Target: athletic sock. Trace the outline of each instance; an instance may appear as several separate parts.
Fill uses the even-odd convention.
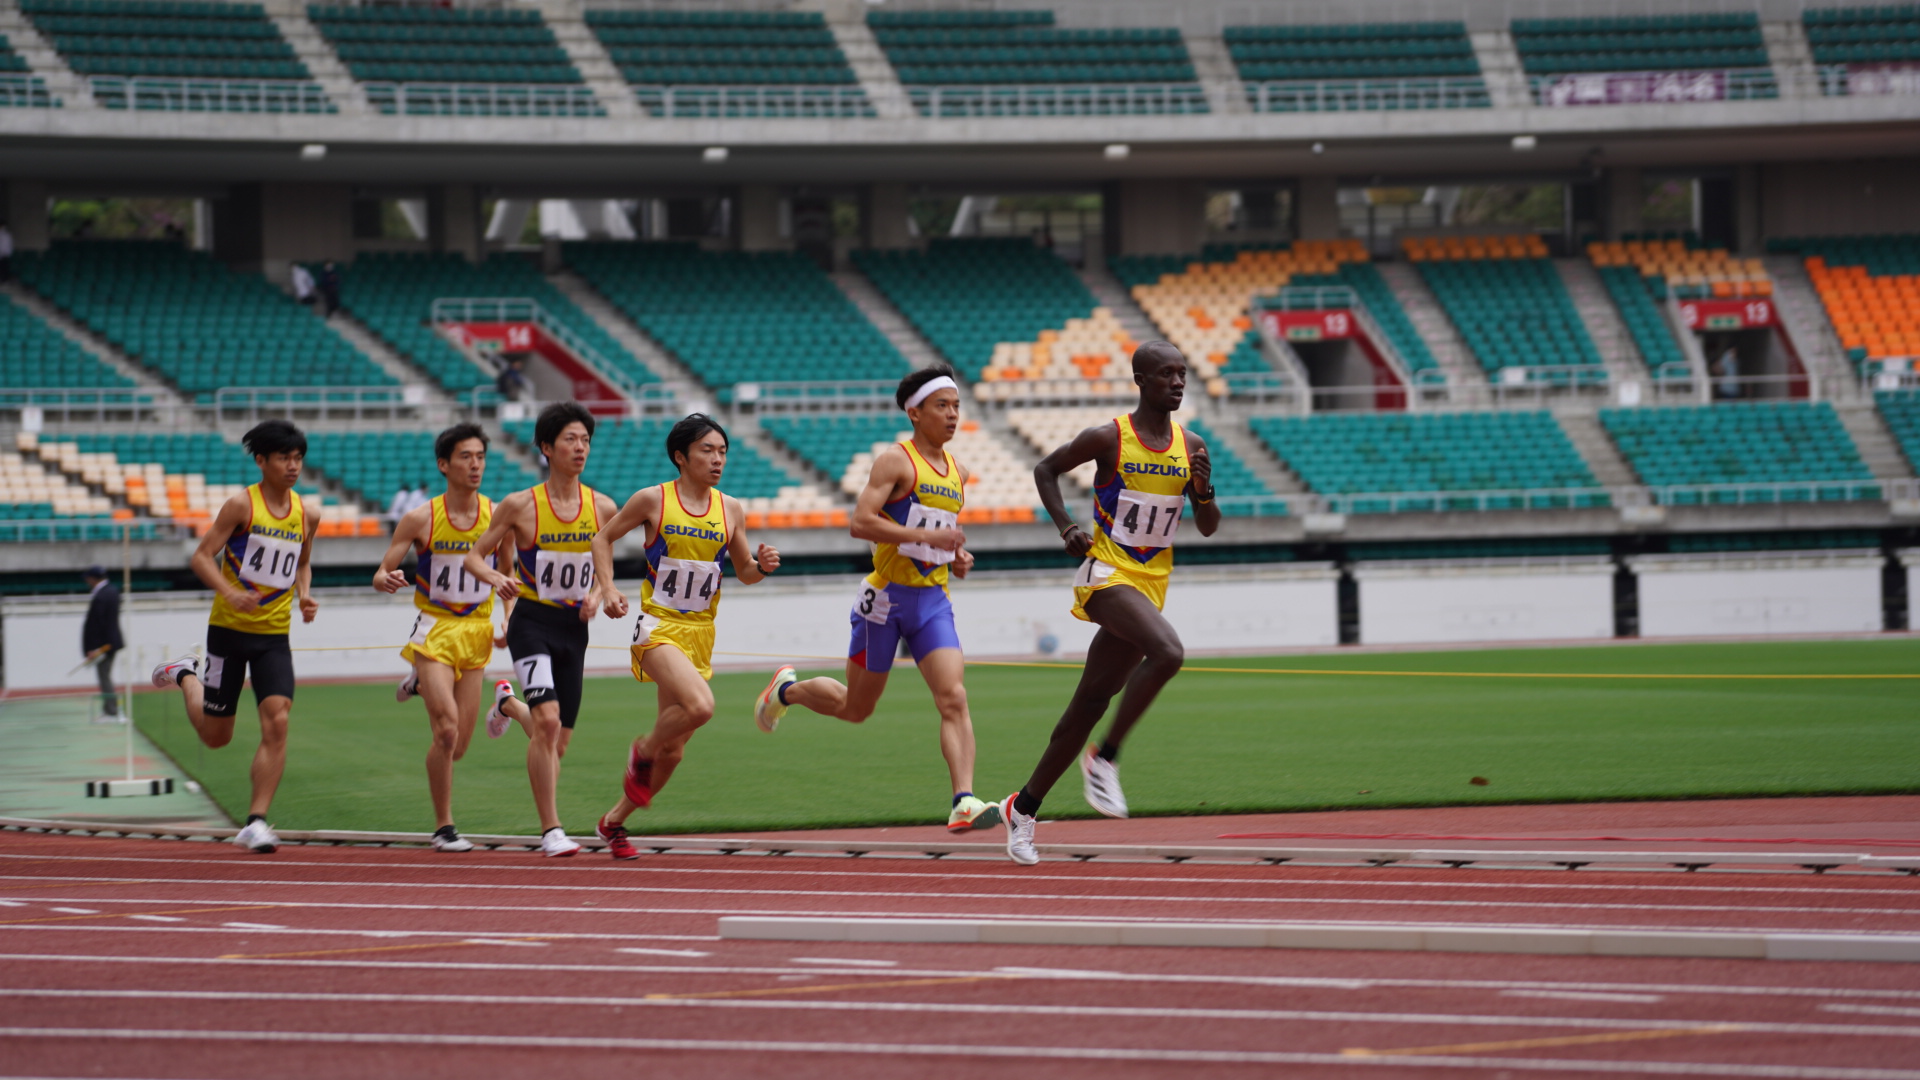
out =
[[[787,691],[793,686],[798,684],[795,682],[788,682],[790,683],[781,684],[777,691],[777,698],[782,705],[789,705],[790,703],[787,699]]]
[[[1014,797],[1013,809],[1022,816],[1032,817],[1036,815],[1042,801],[1039,797],[1032,795],[1024,786]]]
[[[973,797],[972,791],[964,791],[954,794],[952,805],[957,806],[962,799]]]
[[[1120,749],[1120,744],[1102,741],[1097,748],[1095,756],[1104,761],[1111,763],[1116,762]]]
[[[260,814],[249,814],[245,824],[250,825],[256,822],[266,822],[265,816]]]
[[[436,828],[434,835],[444,837],[451,839],[457,837],[457,831],[454,825],[450,824]]]

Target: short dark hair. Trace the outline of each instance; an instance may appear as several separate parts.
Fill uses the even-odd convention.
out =
[[[718,432],[730,448],[730,439],[724,429],[712,416],[695,411],[674,424],[667,437],[666,446],[670,461],[678,468],[681,460],[675,455],[685,455],[693,443],[699,440],[709,431]]]
[[[1131,357],[1132,370],[1135,375],[1142,374],[1155,369],[1158,362],[1168,359],[1184,359],[1184,355],[1173,343],[1163,340],[1156,340],[1140,344]],[[1172,357],[1164,356],[1170,352]]]
[[[309,447],[303,431],[289,421],[275,418],[266,420],[256,425],[242,436],[242,444],[248,453],[256,458],[269,457],[277,453],[300,453],[303,457]]]
[[[577,422],[583,425],[588,436],[592,437],[596,426],[596,419],[585,407],[576,402],[569,401],[552,404],[543,409],[536,420],[534,434],[535,446],[545,452],[545,448],[553,445],[568,425]]]
[[[436,437],[434,445],[435,457],[437,461],[448,461],[460,443],[472,439],[479,439],[485,449],[489,444],[489,439],[484,429],[470,421],[452,426],[443,431]]]
[[[922,386],[936,378],[943,376],[954,379],[957,385],[959,381],[953,368],[945,364],[939,364],[918,370],[904,377],[899,384],[895,394],[897,406],[905,410],[907,402]]]

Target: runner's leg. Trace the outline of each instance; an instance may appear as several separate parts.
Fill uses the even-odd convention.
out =
[[[276,694],[263,699],[257,704],[261,727],[261,741],[251,764],[250,775],[252,793],[249,814],[266,815],[284,772],[291,702],[289,697]]]
[[[801,706],[821,715],[860,723],[871,715],[885,689],[889,672],[869,672],[858,661],[848,660],[846,685],[824,676],[796,683],[786,690],[786,703]]]
[[[964,654],[956,648],[939,648],[920,660],[918,666],[932,694],[941,719],[940,734],[941,752],[948,765],[954,794],[972,791],[975,756],[975,743],[964,682]]]
[[[482,698],[490,682],[484,670],[477,669],[461,673],[454,686],[455,712],[458,725],[452,758],[456,763],[463,758],[469,747],[481,710]]]
[[[518,716],[529,737],[526,762],[530,785],[543,832],[561,825],[557,809],[556,793],[561,737],[564,731],[560,719],[560,703],[556,700],[547,700],[526,709],[524,718]]]
[[[641,760],[652,763],[647,786],[656,794],[664,787],[684,755],[685,743],[713,716],[714,704],[711,688],[690,659],[675,646],[667,644],[646,651],[641,661],[642,671],[658,685],[658,709],[656,722],[651,732],[633,741],[632,750]],[[608,824],[621,824],[638,806],[623,795],[604,819]]]
[[[191,673],[184,673],[179,677],[178,684],[182,692],[187,717],[201,741],[207,748],[218,749],[230,744],[233,734],[235,717],[231,715],[221,716],[210,716],[204,712],[205,686],[199,677]]]
[[[424,657],[417,657],[414,663],[419,694],[426,708],[430,725],[431,739],[425,763],[436,828],[452,824],[451,793],[453,766],[459,742],[460,711],[456,693],[456,673],[452,667]],[[466,715],[469,734],[472,726],[472,714],[469,708]]]
[[[1141,663],[1142,650],[1103,625],[1090,644],[1081,679],[1067,708],[1052,733],[1048,744],[1022,792],[1038,804],[1083,751],[1093,730],[1107,710],[1113,696],[1119,692]],[[1123,591],[1117,588],[1102,591]]]
[[[1085,607],[1091,617],[1141,650],[1144,656],[1127,681],[1118,707],[1103,743],[1117,748],[1156,698],[1159,692],[1180,670],[1184,662],[1184,647],[1176,631],[1147,597],[1131,587],[1102,589],[1089,598]]]

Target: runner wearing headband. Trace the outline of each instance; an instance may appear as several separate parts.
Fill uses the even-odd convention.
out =
[[[942,365],[914,372],[901,381],[895,396],[912,427],[912,437],[890,446],[878,456],[853,513],[852,536],[874,543],[874,570],[860,583],[850,615],[852,630],[845,684],[825,676],[799,682],[792,666],[779,667],[755,705],[755,721],[762,730],[772,733],[791,704],[857,724],[871,715],[886,686],[899,643],[904,639],[932,693],[941,718],[940,741],[954,790],[947,829],[957,832],[999,824],[1000,808],[973,796],[975,747],[964,682],[964,662],[947,587],[950,576],[965,577],[974,562],[958,524],[968,473],[944,448],[959,428],[960,393],[951,368]]]

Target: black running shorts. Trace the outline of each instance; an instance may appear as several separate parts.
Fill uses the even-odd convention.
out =
[[[294,697],[295,677],[288,636],[284,634],[257,634],[211,625],[207,628],[205,672],[201,677],[204,687],[203,711],[210,716],[233,716],[250,671],[256,705],[271,696]]]
[[[521,687],[522,699],[531,707],[550,701],[558,702],[562,727],[572,729],[577,721],[583,686],[583,672],[590,631],[576,610],[524,600],[515,606],[506,631],[506,640]]]

